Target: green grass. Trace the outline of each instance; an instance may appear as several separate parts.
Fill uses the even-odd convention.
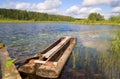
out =
[[[120,22],[113,22],[108,20],[100,21],[94,21],[86,19],[84,20],[76,20],[70,23],[77,24],[85,24],[98,25],[109,25],[116,26],[120,26]]]
[[[100,62],[100,64],[101,72],[103,72],[105,74],[109,74],[107,75],[108,79],[119,79],[120,67],[120,31],[117,31],[112,34],[114,35],[111,35],[112,38],[109,50],[109,53],[101,53],[100,57],[100,61],[99,59]]]
[[[35,22],[39,23],[40,22],[69,22],[67,21],[41,21],[29,20],[18,20],[6,19],[0,19],[0,23],[24,23]]]
[[[18,22],[16,23],[23,22],[35,22],[31,20],[27,21],[28,20],[17,20],[5,19],[0,19],[0,23],[13,23],[11,22],[15,23]]]
[[[120,23],[118,22],[114,22],[106,20],[102,21],[95,21],[84,19],[86,20],[82,20],[68,21],[42,21],[28,20],[19,20],[5,19],[0,19],[0,23],[27,23],[34,22],[32,23],[37,22],[35,23],[46,22],[56,23],[61,22],[68,22],[74,24],[85,24],[98,25],[109,25],[116,26],[120,26]]]

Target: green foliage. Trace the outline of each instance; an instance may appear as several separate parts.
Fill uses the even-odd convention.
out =
[[[90,15],[89,13],[88,19],[77,19],[73,22],[70,23],[77,24],[90,24],[103,25],[109,25],[116,26],[120,26],[120,15],[112,16],[107,20],[104,19],[104,16],[103,16],[98,13],[91,13]]]
[[[120,31],[116,31],[118,32],[115,32],[113,38],[112,36],[113,39],[111,43],[111,50],[112,56],[116,57],[115,58],[115,60],[117,56],[118,57],[120,61]],[[114,56],[114,55],[115,55],[116,56]]]
[[[26,20],[41,21],[72,21],[75,19],[69,16],[54,15],[50,15],[46,13],[33,12],[29,11],[22,10],[12,9],[5,9],[1,8],[0,11],[0,19],[3,19],[1,20],[5,19],[20,20]]]
[[[115,15],[117,16],[111,16],[109,19],[110,21],[120,23],[120,15]]]
[[[88,19],[91,20],[100,21],[104,20],[104,16],[103,16],[99,13],[91,13],[90,15],[89,13]]]

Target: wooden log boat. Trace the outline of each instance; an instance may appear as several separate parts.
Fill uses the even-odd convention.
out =
[[[62,37],[54,43],[47,48],[42,51],[39,51],[39,54],[31,58],[26,60],[24,65],[21,66],[17,69],[21,72],[33,74],[37,74],[35,75],[48,78],[55,78],[59,77],[59,75],[70,55],[73,49],[75,44],[76,44],[76,38],[69,36],[64,36],[66,37]]]

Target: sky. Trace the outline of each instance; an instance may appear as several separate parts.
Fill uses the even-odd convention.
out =
[[[75,18],[87,18],[89,14],[95,12],[99,13],[105,17],[107,20],[110,16],[120,14],[120,0],[0,0],[0,8],[14,9],[18,9],[30,11],[42,12],[44,13],[55,14],[62,15],[71,16]]]

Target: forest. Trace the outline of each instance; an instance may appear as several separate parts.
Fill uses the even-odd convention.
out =
[[[15,20],[25,20],[29,21],[27,20],[38,21],[72,21],[75,19],[69,16],[56,15],[44,13],[37,12],[27,11],[25,10],[11,9],[0,8],[0,20],[8,20],[6,19]]]

